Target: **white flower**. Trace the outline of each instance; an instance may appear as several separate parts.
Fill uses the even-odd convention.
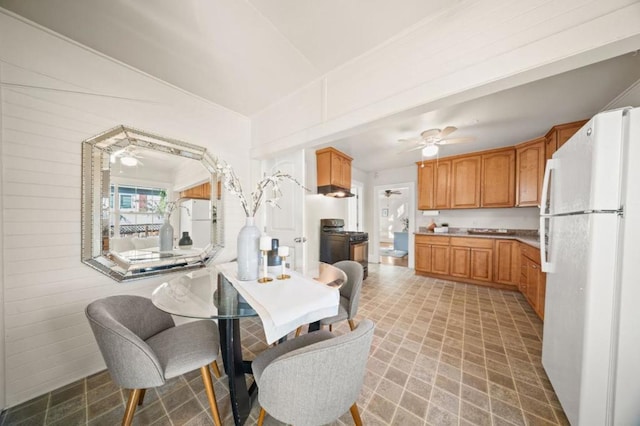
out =
[[[271,186],[273,191],[274,196],[266,201],[270,206],[277,206],[277,200],[282,194],[279,187],[279,183],[285,179],[292,181],[303,189],[308,190],[298,181],[290,175],[278,171],[269,176],[265,177],[256,184],[256,188],[251,194],[250,202],[246,197],[242,189],[241,184],[233,169],[226,163],[217,159],[216,164],[216,168],[219,174],[222,175],[222,182],[225,188],[232,194],[238,197],[247,217],[254,217],[264,198],[264,191]]]

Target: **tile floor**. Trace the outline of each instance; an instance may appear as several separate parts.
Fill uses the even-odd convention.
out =
[[[491,289],[415,276],[411,269],[371,264],[368,277],[363,286],[358,318],[368,317],[376,322],[376,330],[363,388],[358,403],[364,423],[368,425],[525,425],[569,424],[540,364],[542,324],[519,293]],[[0,425],[120,425],[127,395],[112,383],[106,372],[101,372],[10,409],[1,416]],[[191,425],[212,424],[199,371],[169,381],[167,385],[147,392],[144,406],[137,410],[134,425]],[[242,320],[245,357],[249,359],[266,347],[258,319]],[[231,425],[228,389],[224,377],[215,382],[216,395],[225,425]],[[347,412],[335,425],[354,424]],[[255,425],[259,409],[256,402],[249,423]],[[346,323],[333,329],[337,333],[345,333],[348,329]],[[274,419],[267,417],[266,425],[280,425]]]

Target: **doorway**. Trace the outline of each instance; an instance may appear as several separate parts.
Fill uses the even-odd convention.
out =
[[[412,188],[407,184],[395,184],[391,185],[376,187],[375,196],[377,207],[376,212],[377,224],[375,228],[377,236],[377,256],[379,263],[384,264],[405,267],[409,266],[410,251],[409,239],[413,213],[413,199]]]

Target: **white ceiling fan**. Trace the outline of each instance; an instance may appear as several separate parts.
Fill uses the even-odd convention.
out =
[[[468,137],[450,138],[446,137],[458,129],[453,126],[448,126],[441,130],[436,128],[427,130],[421,132],[420,137],[408,139],[400,139],[399,142],[404,143],[416,143],[416,146],[401,152],[409,152],[418,150],[422,150],[423,157],[431,157],[437,154],[441,145],[445,145],[468,142],[475,139],[472,137]]]
[[[118,158],[121,164],[125,166],[131,167],[139,165],[143,165],[143,163],[140,159],[144,158],[140,153],[138,149],[133,145],[129,145],[124,148],[120,149],[116,151],[111,154],[110,159],[111,163],[115,163]]]
[[[401,195],[402,193],[401,191],[391,190],[384,190],[384,195],[387,199],[388,198],[392,195]]]

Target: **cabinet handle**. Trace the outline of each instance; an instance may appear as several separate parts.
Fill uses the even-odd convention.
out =
[[[538,269],[538,265],[532,265],[532,269]]]

